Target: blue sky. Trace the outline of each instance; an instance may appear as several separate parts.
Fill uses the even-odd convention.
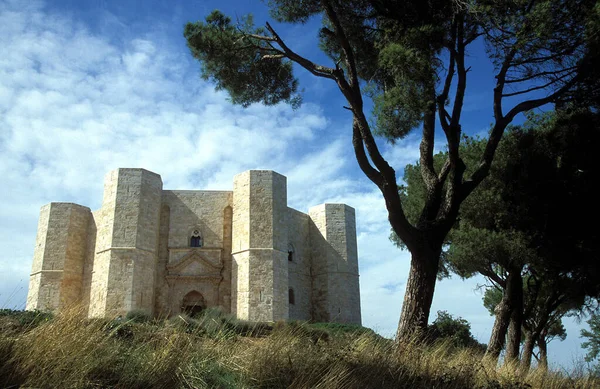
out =
[[[258,25],[270,19],[262,1],[144,1],[72,0],[68,1],[0,0],[0,174],[4,184],[0,196],[0,307],[24,308],[39,208],[50,201],[75,202],[95,209],[100,208],[104,173],[118,167],[142,167],[160,174],[167,189],[231,189],[233,175],[251,168],[273,169],[288,177],[288,205],[303,211],[322,202],[344,202],[356,208],[357,218],[363,324],[388,337],[394,333],[399,316],[410,256],[394,247],[388,240],[389,228],[382,196],[359,170],[351,148],[350,116],[344,101],[332,83],[298,71],[306,103],[296,112],[285,106],[265,107],[257,104],[245,109],[229,105],[226,94],[215,92],[213,86],[200,80],[198,63],[191,58],[182,35],[185,22],[199,20],[216,7],[233,17],[252,12]],[[486,282],[481,278],[463,281],[455,277],[437,284],[431,319],[439,309],[467,319],[479,341],[487,341],[494,321],[481,304],[482,292],[476,287]],[[478,43],[469,55],[470,74],[462,129],[469,134],[484,134],[492,120],[491,102],[493,74],[482,45]],[[315,50],[317,20],[302,26],[274,25],[292,48],[327,65],[326,58]],[[580,348],[579,325],[567,320],[568,340],[549,344],[550,363],[568,370],[584,353]],[[405,164],[417,161],[419,136],[415,133],[393,147],[382,141],[383,153],[401,177]]]

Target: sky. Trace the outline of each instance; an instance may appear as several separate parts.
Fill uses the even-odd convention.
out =
[[[230,104],[225,93],[214,91],[214,86],[200,79],[200,66],[190,55],[182,32],[186,22],[200,20],[215,8],[235,18],[251,12],[257,25],[270,20],[265,4],[259,0],[221,1],[139,0],[119,1],[103,0],[0,0],[0,174],[3,184],[0,193],[0,308],[24,309],[40,207],[50,202],[74,202],[97,210],[101,206],[104,174],[118,167],[140,167],[161,174],[166,189],[232,190],[233,175],[251,169],[270,169],[287,176],[289,206],[304,212],[311,206],[327,202],[343,202],[356,209],[363,325],[391,338],[398,322],[411,255],[395,247],[388,239],[390,229],[382,195],[360,171],[352,152],[350,115],[337,88],[328,80],[316,79],[306,72],[297,72],[305,102],[297,111],[283,105],[268,107],[257,104],[244,109]],[[480,277],[464,281],[455,276],[437,283],[430,320],[434,320],[439,309],[470,321],[473,335],[486,344],[494,321],[482,304],[484,279]],[[470,71],[462,125],[467,134],[485,134],[492,120],[493,68],[478,42],[468,56]],[[584,358],[578,331],[587,325],[566,318],[567,340],[549,343],[550,365],[568,372]],[[312,20],[302,27],[272,23],[292,49],[325,65],[331,65],[316,48],[316,21]],[[405,164],[417,162],[419,137],[416,132],[394,146],[379,140],[384,155],[401,178]],[[436,149],[443,150],[443,142],[437,142]]]

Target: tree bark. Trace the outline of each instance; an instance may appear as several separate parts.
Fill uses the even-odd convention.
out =
[[[557,307],[552,303],[554,299],[548,298],[545,303],[542,311],[542,315],[539,320],[538,323],[531,333],[530,335],[531,341],[530,349],[527,350],[524,348],[523,354],[520,365],[520,368],[523,374],[525,374],[529,371],[531,364],[531,360],[533,352],[533,344],[540,339],[542,333],[548,322],[549,317],[550,313]],[[547,346],[543,346],[547,348]],[[547,362],[547,355],[546,360]]]
[[[495,314],[496,318],[492,330],[485,356],[488,361],[497,363],[500,353],[504,347],[508,328],[510,323],[510,319],[514,305],[513,299],[515,294],[514,290],[517,283],[522,287],[520,272],[510,271],[507,277],[502,299],[495,309]]]
[[[400,318],[396,338],[398,342],[411,340],[415,336],[419,336],[423,334],[427,327],[429,315],[434,293],[441,251],[441,245],[436,245],[437,249],[432,250],[428,247],[418,251],[412,251],[411,266],[408,279]]]
[[[510,323],[508,331],[505,359],[504,363],[508,365],[518,362],[522,332],[523,308],[523,282],[520,268],[516,268],[512,271],[514,274],[513,279],[508,290],[512,304],[512,310]]]
[[[546,336],[543,332],[538,338],[538,346],[540,353],[539,367],[542,369],[547,370],[548,368],[548,362],[547,347]]]
[[[529,369],[531,364],[531,360],[533,355],[533,351],[535,343],[535,337],[531,332],[527,331],[526,333],[522,356],[521,357],[520,368],[523,373],[526,373]]]

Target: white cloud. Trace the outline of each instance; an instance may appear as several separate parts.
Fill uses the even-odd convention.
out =
[[[341,188],[348,182],[342,178],[341,185],[335,176],[344,165],[343,159],[323,169],[322,163],[330,152],[336,160],[342,155],[342,148],[337,140],[328,148],[315,147],[312,158],[299,146],[316,140],[315,132],[329,131],[329,124],[318,107],[307,103],[296,112],[287,106],[267,107],[256,105],[245,110],[230,105],[224,94],[215,92],[211,86],[200,82],[197,77],[197,65],[185,56],[185,48],[172,47],[148,36],[123,37],[122,45],[117,45],[106,37],[94,35],[81,24],[69,17],[46,11],[39,2],[24,9],[20,3],[3,3],[0,7],[0,32],[3,55],[0,60],[0,152],[2,156],[0,170],[6,190],[0,193],[0,233],[2,274],[14,273],[0,284],[0,303],[23,305],[24,293],[12,293],[26,287],[34,241],[39,206],[50,201],[70,201],[97,208],[101,202],[103,177],[109,170],[119,167],[143,167],[161,174],[167,188],[189,188],[231,189],[233,175],[250,168],[278,169],[286,166],[309,187],[319,187],[319,180],[326,180],[329,188]],[[11,295],[9,302],[3,302],[2,297]]]

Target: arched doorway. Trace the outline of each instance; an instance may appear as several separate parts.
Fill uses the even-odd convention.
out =
[[[191,316],[195,315],[202,311],[206,307],[204,298],[201,293],[194,290],[185,295],[183,299],[182,304],[181,311]]]

